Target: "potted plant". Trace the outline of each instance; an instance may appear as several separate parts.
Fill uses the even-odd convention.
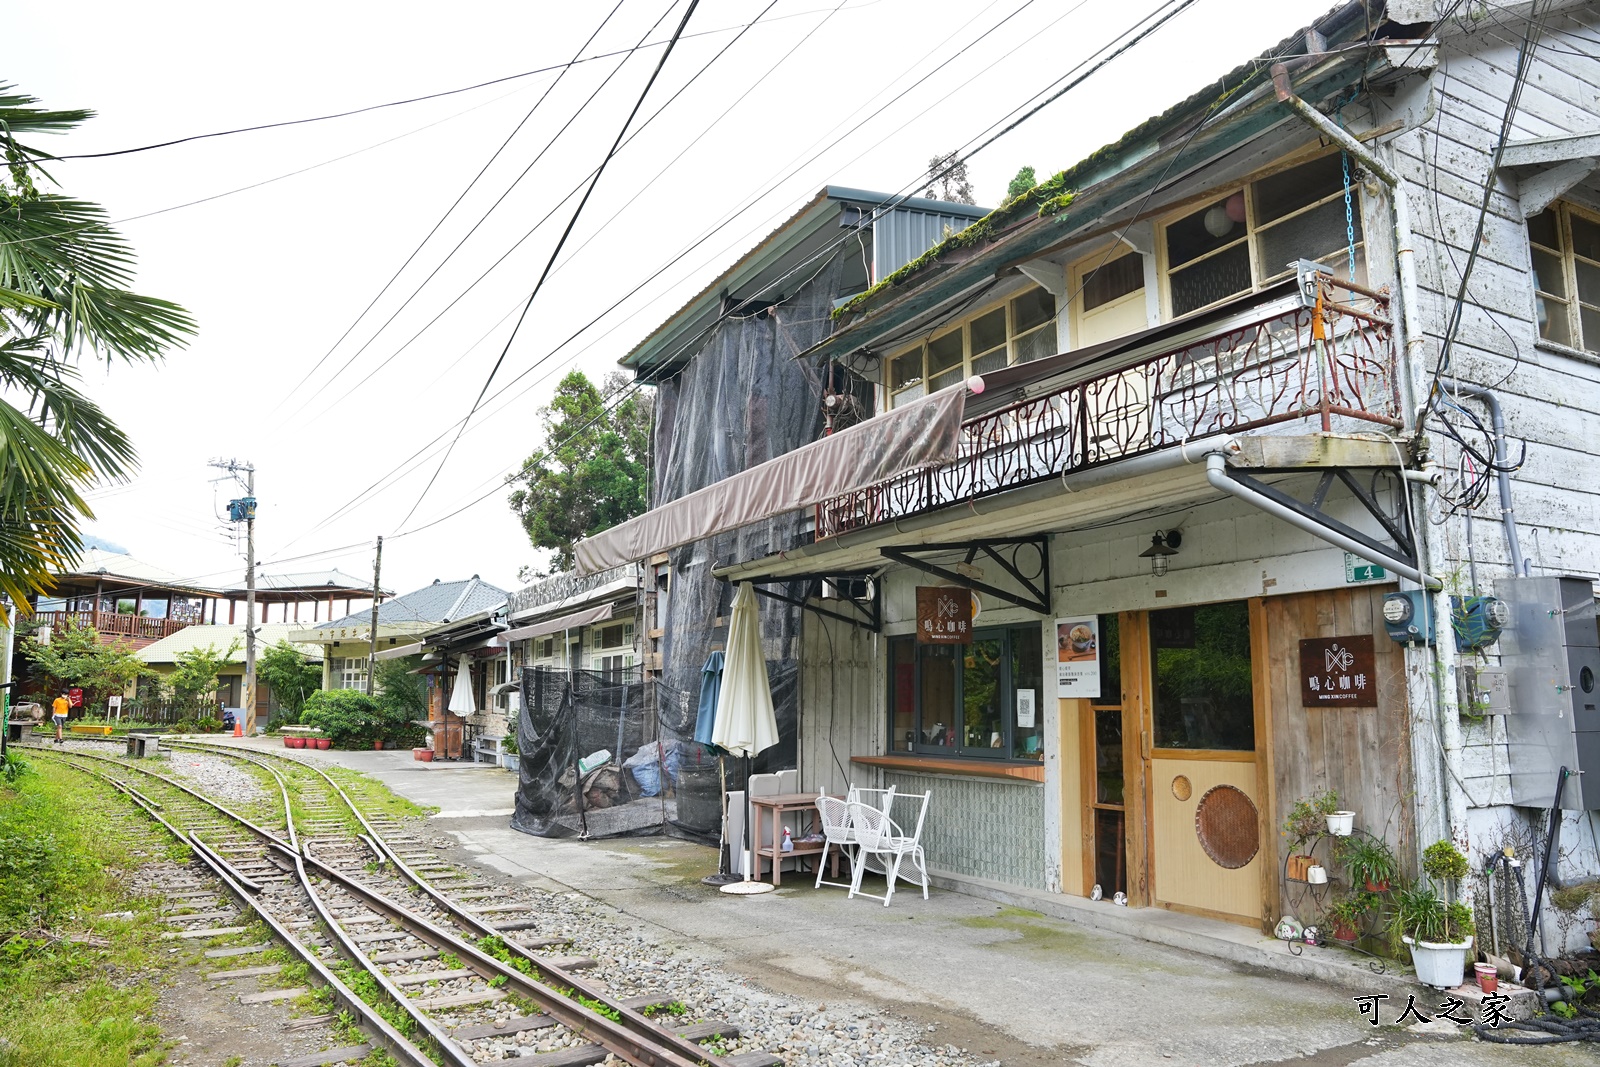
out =
[[[332,738],[320,733],[316,736],[308,739],[315,748],[319,750],[331,750]]]
[[[518,743],[514,732],[501,739],[500,760],[504,768],[511,771],[518,771],[520,767],[520,759]]]
[[[1305,882],[1315,861],[1310,854],[1301,851],[1310,840],[1323,832],[1326,827],[1325,814],[1337,810],[1337,794],[1329,792],[1298,798],[1291,807],[1282,825],[1282,835],[1292,844],[1286,863],[1286,876],[1291,880]]]
[[[1380,838],[1361,835],[1351,837],[1341,842],[1337,855],[1338,860],[1349,872],[1352,885],[1363,885],[1368,893],[1387,893],[1396,874],[1397,861],[1388,844]]]
[[[1344,838],[1350,836],[1353,831],[1354,812],[1347,810],[1332,810],[1324,813],[1327,832],[1332,836]]]
[[[1336,941],[1353,942],[1358,939],[1360,925],[1373,908],[1373,901],[1368,894],[1357,891],[1348,896],[1336,900],[1328,909],[1328,917],[1332,927],[1332,936]]]
[[[295,749],[301,749],[305,747],[307,739],[302,735],[285,736],[285,742],[288,747]]]
[[[1473,944],[1474,920],[1472,911],[1464,902],[1448,900],[1449,886],[1468,875],[1470,868],[1466,857],[1448,841],[1439,841],[1425,849],[1422,864],[1428,883],[1406,888],[1399,893],[1395,901],[1394,926],[1410,949],[1416,974],[1421,983],[1439,988],[1448,988],[1463,984],[1466,958]]]

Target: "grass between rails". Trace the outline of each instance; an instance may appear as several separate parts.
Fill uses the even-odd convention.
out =
[[[89,777],[46,759],[33,759],[32,770],[10,785],[0,784],[0,1044],[0,1067],[144,1067],[162,1062],[166,1050],[154,1018],[160,977],[173,956],[188,950],[161,940],[160,900],[131,894],[128,877],[144,859],[170,855],[181,860],[188,853],[157,838],[140,816],[114,817],[134,810]]]

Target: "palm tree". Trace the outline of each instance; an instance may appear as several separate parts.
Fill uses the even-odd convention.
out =
[[[93,516],[81,493],[95,483],[125,480],[136,467],[136,452],[128,436],[78,386],[81,362],[89,359],[151,364],[194,332],[193,318],[177,304],[131,292],[133,253],[96,204],[38,190],[35,178],[53,181],[40,163],[55,157],[21,141],[36,134],[65,133],[93,116],[90,110],[51,111],[37,106],[38,100],[0,82],[0,141],[7,165],[0,175],[0,590],[18,604],[50,587],[52,573],[74,562],[81,550],[80,521]]]

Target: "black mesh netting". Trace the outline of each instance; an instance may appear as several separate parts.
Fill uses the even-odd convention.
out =
[[[663,669],[657,678],[526,667],[518,739],[521,768],[513,828],[541,836],[602,836],[670,829],[712,839],[720,832],[722,779],[716,754],[694,740],[703,666],[711,650],[725,646],[733,590],[712,574],[717,566],[795,547],[804,541],[799,512],[782,515],[670,552],[671,584],[658,609]],[[663,504],[818,439],[821,433],[823,376],[833,371],[797,355],[828,336],[844,262],[838,256],[808,275],[800,274],[791,295],[749,315],[732,315],[720,322],[681,372],[658,387],[653,504]],[[754,758],[749,772],[759,773],[796,767],[800,609],[783,601],[761,599],[761,639],[768,666],[780,742]],[[744,760],[726,760],[727,789],[744,788]],[[804,584],[797,584],[785,595],[804,596]]]
[[[603,837],[674,829],[697,837],[714,838],[720,832],[722,776],[715,750],[693,741],[698,699],[641,680],[638,670],[615,673],[526,667],[521,673],[522,708],[517,735],[520,769],[512,827],[524,832],[544,837]],[[794,704],[798,671],[792,666],[771,671],[775,703]],[[742,789],[744,784],[742,761],[729,759],[726,768],[728,789]]]

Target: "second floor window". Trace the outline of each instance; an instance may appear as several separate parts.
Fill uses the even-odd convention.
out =
[[[1600,216],[1593,216],[1561,201],[1527,220],[1538,310],[1539,333],[1543,339],[1569,347],[1600,353]]]
[[[1316,260],[1331,266],[1338,277],[1349,277],[1350,248],[1355,247],[1357,281],[1364,281],[1363,250],[1359,197],[1353,185],[1347,214],[1343,165],[1337,152],[1250,182],[1167,221],[1163,228],[1164,273],[1169,316],[1175,318],[1247,292],[1255,291],[1292,274],[1296,259]]]
[[[889,360],[887,383],[891,407],[908,402],[961,381],[974,374],[981,375],[1013,364],[1027,362],[1056,353],[1055,298],[1043,288],[1033,288]]]

